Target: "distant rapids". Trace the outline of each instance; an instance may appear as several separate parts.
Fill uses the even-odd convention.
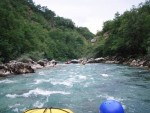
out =
[[[119,101],[122,103],[126,113],[150,113],[150,71],[139,68],[135,68],[121,65],[111,64],[88,64],[84,65],[78,64],[60,64],[55,67],[46,68],[42,69],[36,71],[36,73],[30,74],[26,74],[18,76],[14,75],[9,76],[6,78],[0,78],[0,113],[21,113],[27,109],[34,108],[48,107],[65,108],[71,109],[75,113],[99,113],[98,108],[103,101],[107,99],[114,99]]]

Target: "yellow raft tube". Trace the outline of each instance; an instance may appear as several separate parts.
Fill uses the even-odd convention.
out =
[[[53,108],[38,108],[34,109],[31,109],[24,112],[25,113],[73,113],[71,110],[67,109]]]

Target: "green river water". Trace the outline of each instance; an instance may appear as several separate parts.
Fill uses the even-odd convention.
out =
[[[122,103],[124,110],[125,108],[125,113],[150,113],[150,71],[139,68],[135,68],[121,65],[111,64],[88,64],[84,65],[76,64],[69,64],[67,65],[63,64],[59,64],[55,67],[46,68],[35,71],[37,72],[32,74],[18,75],[12,75],[4,78],[0,78],[0,113],[22,113],[25,109],[47,107],[66,108],[70,109],[76,113],[99,113],[98,107],[104,100],[109,99],[114,99]]]

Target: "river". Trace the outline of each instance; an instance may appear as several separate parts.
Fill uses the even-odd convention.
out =
[[[67,108],[71,109],[75,113],[99,113],[98,109],[100,104],[107,99],[113,99],[117,100],[122,103],[124,109],[126,113],[150,113],[150,71],[139,68],[135,68],[121,65],[111,64],[88,64],[84,65],[76,64],[70,64],[66,65],[62,64],[55,67],[41,69],[36,71],[36,73],[32,74],[18,75],[16,76],[12,75],[6,78],[0,78],[0,113],[21,113],[25,110],[30,108],[45,107]]]

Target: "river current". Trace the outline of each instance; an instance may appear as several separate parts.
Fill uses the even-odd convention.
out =
[[[150,71],[139,68],[135,68],[121,65],[111,64],[88,64],[84,65],[76,64],[70,64],[66,65],[64,64],[60,64],[55,67],[46,68],[38,70],[34,74],[14,75],[9,76],[6,78],[0,78],[0,113],[21,113],[27,109],[34,108],[48,107],[65,108],[71,109],[75,113],[99,113],[98,109],[100,104],[105,100],[110,99],[114,99],[122,103],[124,110],[125,108],[125,113],[150,113]]]

